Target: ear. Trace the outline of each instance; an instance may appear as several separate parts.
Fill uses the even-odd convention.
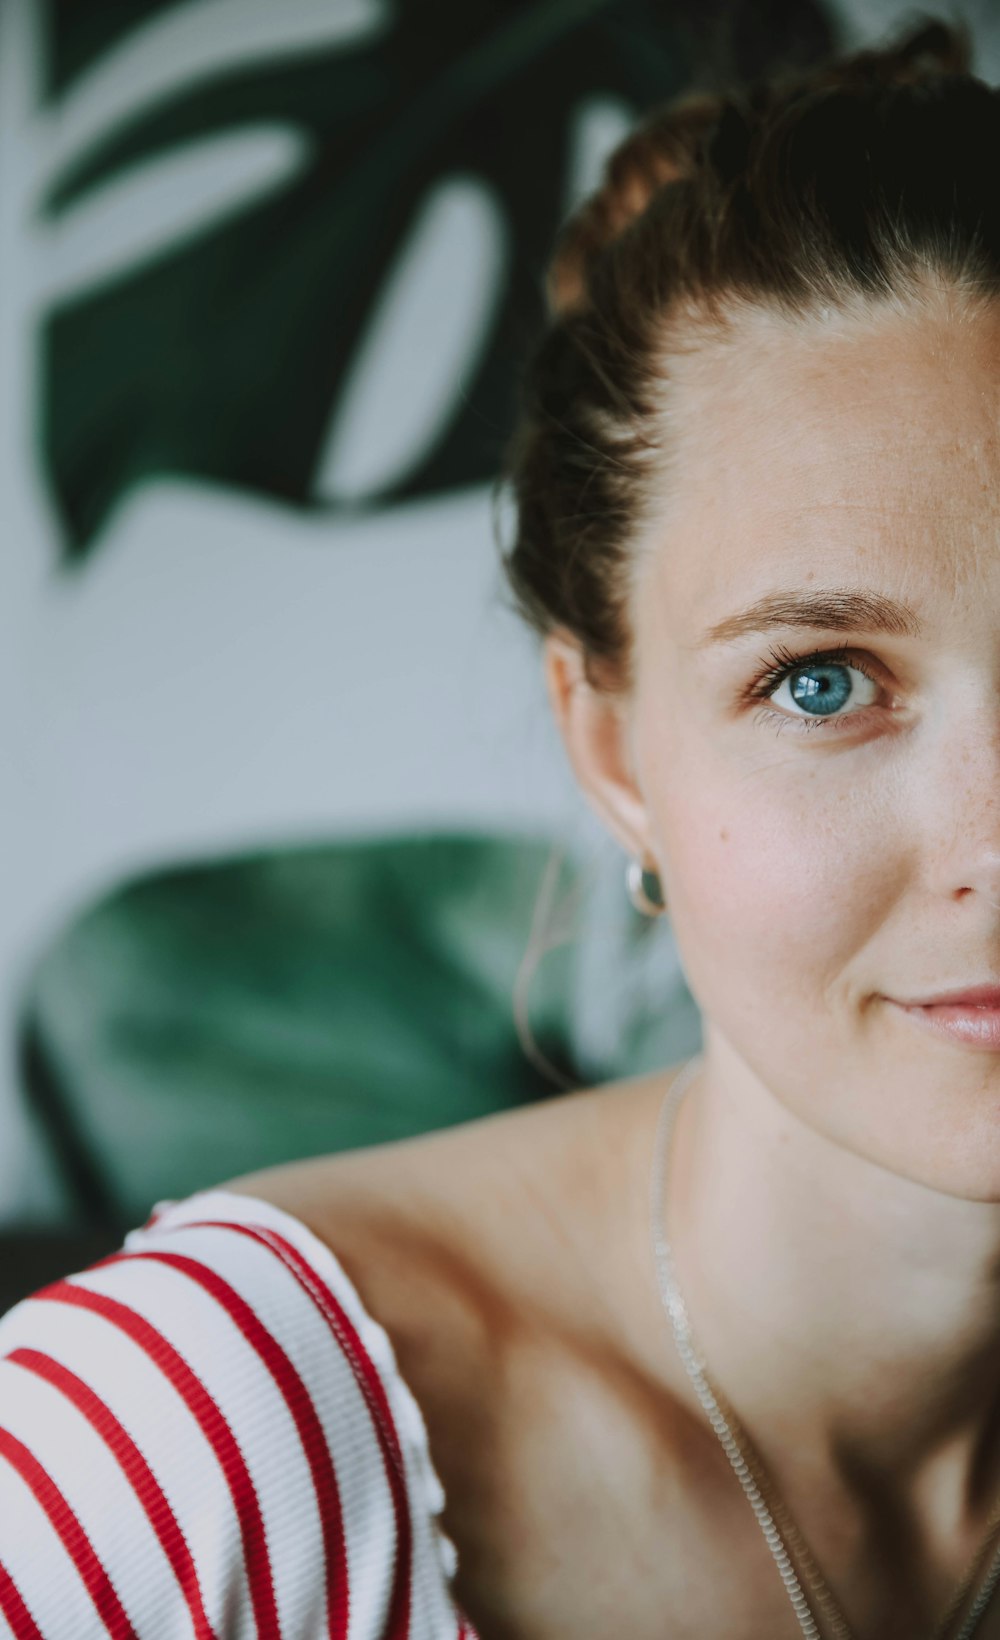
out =
[[[631,717],[626,699],[596,689],[585,676],[581,643],[571,635],[560,630],[546,636],[543,647],[543,669],[551,705],[573,770],[587,802],[630,857],[638,858],[646,868],[657,868],[646,804],[636,776],[631,741]]]

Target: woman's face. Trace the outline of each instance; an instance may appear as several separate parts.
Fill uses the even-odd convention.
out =
[[[673,401],[683,439],[668,499],[643,541],[635,619],[636,688],[628,731],[649,832],[684,968],[710,1040],[812,1127],[899,1173],[959,1196],[1000,1200],[1000,1054],[937,1038],[891,1002],[1000,979],[1000,302],[979,315],[943,296],[937,309],[849,324],[832,318],[799,330],[767,316],[747,324],[739,352],[686,358]],[[841,612],[792,619],[791,606],[822,599]],[[757,630],[746,612],[770,599],[780,619]],[[787,654],[804,670],[764,688]],[[848,651],[808,667],[805,655]]]

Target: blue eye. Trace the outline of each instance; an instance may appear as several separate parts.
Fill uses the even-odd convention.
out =
[[[853,717],[857,713],[842,710],[853,700],[857,708],[874,704],[878,692],[877,685],[867,669],[859,665],[850,650],[825,651],[797,656],[778,646],[769,657],[778,663],[757,680],[750,691],[753,699],[773,699],[786,680],[789,684],[788,701],[791,709],[765,715],[784,721],[793,721],[805,729],[832,727],[846,717]],[[859,687],[856,678],[864,679],[870,699],[857,700]]]

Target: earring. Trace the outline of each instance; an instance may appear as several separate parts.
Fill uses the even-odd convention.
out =
[[[666,911],[666,904],[659,876],[654,870],[644,870],[639,859],[634,859],[629,861],[626,871],[626,885],[628,896],[636,910],[649,917],[661,915]]]

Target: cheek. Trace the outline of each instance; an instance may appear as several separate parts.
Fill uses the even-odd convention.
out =
[[[891,864],[892,819],[870,803],[842,759],[838,770],[828,758],[821,769],[805,767],[808,753],[747,773],[702,756],[696,777],[685,782],[683,792],[665,780],[656,800],[668,877],[665,888],[678,946],[693,994],[707,1013],[752,1010],[794,997],[799,1010],[822,1006],[833,991],[852,984],[851,963],[874,934],[895,892]]]

